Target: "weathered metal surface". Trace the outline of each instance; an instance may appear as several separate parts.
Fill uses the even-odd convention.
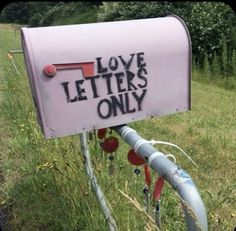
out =
[[[190,85],[191,51],[190,38],[186,27],[182,20],[174,16],[169,17],[111,22],[76,25],[29,28],[22,28],[22,45],[33,96],[40,124],[46,138],[61,137],[101,128],[114,126],[156,116],[160,116],[190,110]]]
[[[169,182],[173,189],[177,191],[181,199],[181,202],[185,216],[185,219],[188,231],[208,231],[208,223],[206,210],[205,206],[196,186],[190,176],[181,168],[171,161],[162,153],[152,146],[148,141],[144,139],[133,129],[127,126],[118,126],[113,128],[124,140],[128,144],[143,158],[144,158],[150,167],[154,170],[168,182]]]

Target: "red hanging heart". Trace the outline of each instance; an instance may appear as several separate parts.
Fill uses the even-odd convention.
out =
[[[153,196],[153,200],[155,201],[160,199],[163,187],[164,187],[164,178],[163,176],[159,176],[157,179],[157,180],[154,187]]]
[[[113,136],[109,136],[111,137],[107,137],[101,145],[102,149],[107,153],[111,153],[116,151],[119,145],[119,142],[117,138]]]
[[[98,138],[101,139],[105,138],[107,130],[106,128],[101,128],[103,129],[98,129],[97,134]]]
[[[130,149],[127,156],[129,162],[133,165],[140,166],[138,165],[143,165],[145,162],[144,158],[139,155],[132,149]]]
[[[144,164],[144,168],[145,178],[145,182],[148,187],[149,188],[150,188],[151,182],[151,173],[148,165],[146,164]]]

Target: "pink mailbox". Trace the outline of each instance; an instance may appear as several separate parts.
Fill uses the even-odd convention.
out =
[[[41,127],[46,138],[61,137],[101,128],[114,126],[148,118],[190,110],[191,58],[191,46],[189,33],[184,23],[179,17],[173,16],[168,17],[111,22],[94,23],[90,24],[28,28],[22,28],[22,45],[33,97]]]

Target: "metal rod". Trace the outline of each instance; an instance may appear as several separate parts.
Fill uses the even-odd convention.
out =
[[[112,214],[107,204],[105,196],[102,191],[97,181],[96,177],[93,172],[92,164],[91,163],[89,150],[87,144],[87,140],[86,133],[81,133],[80,136],[81,150],[84,157],[86,171],[88,176],[91,183],[92,188],[95,194],[100,206],[104,217],[108,225],[109,229],[109,231],[117,231],[118,229],[115,220],[112,216]]]
[[[17,73],[17,75],[20,75],[19,71],[18,71],[16,66],[12,58],[11,61],[14,68]]]
[[[19,71],[18,71],[13,59],[13,57],[8,51],[8,57],[10,60],[18,76],[19,75],[20,75]]]
[[[18,53],[23,53],[23,50],[8,50],[9,53],[15,53],[13,54]]]
[[[176,165],[171,161],[162,153],[158,151],[146,140],[139,136],[135,130],[125,125],[121,125],[113,128],[129,145],[147,161],[150,167],[160,175],[162,175],[167,182],[169,182],[173,189],[177,191],[180,197],[184,212],[185,216],[185,220],[189,231],[200,231],[198,230],[206,231],[208,230],[207,217],[205,208],[204,204],[196,187],[189,175],[182,169]]]

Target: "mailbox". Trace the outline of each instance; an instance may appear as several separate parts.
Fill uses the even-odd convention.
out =
[[[22,44],[25,61],[33,97],[40,125],[46,138],[61,137],[101,128],[114,126],[148,118],[186,111],[190,109],[191,59],[191,46],[189,33],[183,21],[178,16],[168,16],[168,17],[97,23],[74,25],[41,27],[35,28],[21,28]]]

